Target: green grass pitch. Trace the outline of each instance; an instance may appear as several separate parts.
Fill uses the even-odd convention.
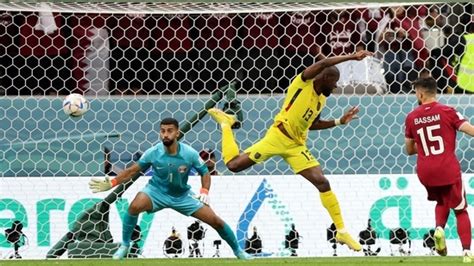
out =
[[[353,258],[349,257],[313,258],[277,258],[273,259],[267,258],[261,258],[248,261],[242,261],[235,259],[131,259],[120,261],[114,261],[109,259],[69,260],[0,260],[0,266],[36,266],[57,265],[80,266],[153,266],[159,265],[174,266],[218,266],[225,265],[264,266],[276,266],[281,265],[290,266],[297,265],[352,266],[393,266],[402,266],[410,265],[417,266],[424,265],[441,266],[464,265],[461,257],[444,257],[435,256],[431,257],[357,257]]]

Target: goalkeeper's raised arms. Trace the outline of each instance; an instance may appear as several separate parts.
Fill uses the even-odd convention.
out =
[[[118,185],[126,182],[130,180],[130,179],[141,171],[141,166],[136,163],[131,166],[125,169],[118,174],[115,178],[111,179],[107,176],[104,178],[100,178],[94,177],[90,180],[89,185],[89,187],[93,193],[96,193],[106,191]]]

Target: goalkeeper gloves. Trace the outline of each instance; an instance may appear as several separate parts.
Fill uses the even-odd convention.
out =
[[[199,200],[206,205],[209,205],[210,199],[209,195],[207,194],[209,193],[208,189],[204,188],[201,188],[200,191],[200,193],[198,197]]]
[[[93,177],[89,183],[89,188],[93,191],[91,192],[96,193],[106,191],[117,185],[117,181],[114,179],[110,180],[108,176],[107,175],[104,179],[100,178]]]

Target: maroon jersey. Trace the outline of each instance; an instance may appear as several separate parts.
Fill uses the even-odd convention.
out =
[[[456,132],[459,128],[466,120],[453,108],[437,102],[421,105],[408,114],[405,123],[405,137],[414,140],[418,151],[416,171],[422,184],[426,186],[440,186],[453,184],[461,178],[461,171],[459,162],[455,154],[456,140]]]

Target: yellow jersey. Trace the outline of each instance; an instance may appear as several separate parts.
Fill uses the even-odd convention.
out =
[[[315,119],[320,113],[326,103],[326,97],[322,94],[318,95],[313,88],[313,81],[312,79],[305,81],[302,80],[302,74],[298,74],[292,82],[289,87],[281,110],[275,118],[274,126],[281,124],[283,124],[286,130],[294,141],[303,146],[306,142],[308,131]]]

